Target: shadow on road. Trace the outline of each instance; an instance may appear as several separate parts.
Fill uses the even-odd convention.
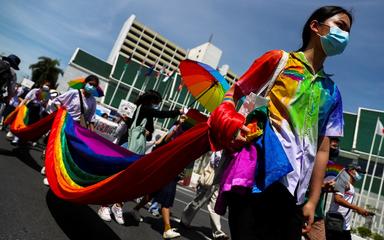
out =
[[[180,234],[185,238],[193,240],[205,240],[208,238],[206,237],[212,238],[212,232],[210,228],[202,226],[196,227],[193,226],[189,228],[184,228],[182,227],[178,228]]]
[[[199,226],[201,227],[191,227],[189,228],[181,227],[179,223],[172,220],[171,221],[171,226],[177,228],[177,230],[181,235],[183,239],[198,240],[205,240],[208,238],[206,237],[211,237],[211,229],[207,227]],[[162,236],[163,232],[163,226],[162,219],[161,217],[157,218],[151,217],[144,217],[144,222],[145,222],[150,225],[153,230],[159,232]]]
[[[28,148],[22,147],[19,147],[15,148],[11,151],[3,149],[0,149],[0,155],[12,156],[15,157],[28,166],[33,169],[39,172],[40,172],[41,168],[43,167],[39,165],[31,155],[30,153],[30,149]]]
[[[89,206],[85,205],[79,205],[68,202],[65,201],[56,197],[50,189],[46,196],[46,200],[48,208],[55,220],[58,225],[68,237],[70,239],[106,239],[111,240],[120,239],[119,236],[114,233],[112,229],[105,224],[100,218]]]

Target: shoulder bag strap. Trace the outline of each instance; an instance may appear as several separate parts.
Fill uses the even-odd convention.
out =
[[[79,96],[80,102],[81,114],[84,115],[85,109],[84,111],[84,106],[82,94],[80,89],[78,89]]]
[[[265,98],[269,93],[270,91],[273,86],[276,79],[280,73],[284,68],[285,67],[289,57],[289,53],[282,51],[282,56],[274,72],[271,77],[263,87],[263,88],[258,91],[257,95],[263,95]],[[264,94],[261,93],[265,92],[264,93]]]
[[[137,108],[135,117],[133,122],[131,126],[131,130],[132,129],[136,127],[136,123],[140,112],[141,106],[140,104],[138,108]]]

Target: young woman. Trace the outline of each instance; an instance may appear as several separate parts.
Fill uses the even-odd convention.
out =
[[[96,101],[95,97],[99,96],[97,89],[99,85],[99,78],[94,75],[90,75],[85,78],[85,83],[82,89],[78,90],[76,89],[72,89],[53,99],[48,107],[53,111],[61,107],[64,107],[74,120],[80,123],[83,116],[88,128],[92,130],[93,128],[92,119],[95,113],[96,109]],[[47,178],[44,178],[43,183],[49,186]],[[81,99],[83,104],[84,111],[82,114],[81,105]],[[44,166],[41,172],[44,174],[45,172],[45,168]]]
[[[83,115],[85,120],[88,125],[88,128],[92,129],[92,119],[95,113],[96,109],[96,101],[95,97],[99,96],[97,89],[99,85],[99,80],[97,76],[93,75],[89,75],[89,76],[85,78],[85,83],[82,89],[78,90],[76,89],[72,89],[64,93],[56,98],[52,100],[51,105],[55,107],[56,109],[60,107],[64,107],[75,121],[80,122],[81,120],[81,115]],[[82,100],[84,111],[82,114],[81,105],[81,100]]]
[[[259,239],[300,239],[302,232],[309,231],[314,217],[314,210],[318,201],[329,153],[329,136],[341,136],[343,132],[343,118],[341,95],[336,85],[323,70],[323,64],[328,57],[342,53],[348,42],[349,34],[352,23],[352,17],[350,12],[338,6],[326,6],[318,9],[312,14],[305,24],[302,34],[303,45],[298,51],[289,53],[287,61],[283,69],[278,75],[267,96],[270,100],[268,106],[269,122],[278,140],[279,147],[282,148],[293,170],[271,185],[260,193],[252,193],[252,183],[256,177],[252,174],[247,177],[230,175],[232,179],[225,179],[228,175],[223,178],[222,183],[226,184],[226,192],[220,192],[229,208],[229,222],[232,238],[236,240]],[[224,148],[229,152],[239,152],[244,146],[249,144],[244,136],[250,131],[245,125],[245,117],[235,111],[235,105],[238,99],[253,92],[257,92],[266,84],[278,65],[283,54],[282,50],[274,50],[266,53],[261,57],[255,60],[253,64],[239,80],[228,91],[223,102],[212,114],[209,120],[211,145],[217,150]],[[305,192],[309,186],[310,193],[308,202],[303,206]],[[226,169],[234,173],[241,173],[244,169]],[[242,164],[228,164],[232,168],[242,168]],[[265,159],[266,163],[275,159]]]

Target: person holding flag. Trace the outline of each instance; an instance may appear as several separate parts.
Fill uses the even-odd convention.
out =
[[[336,191],[333,196],[326,220],[330,221],[328,216],[331,216],[328,214],[340,214],[343,224],[342,229],[335,229],[335,224],[326,224],[326,240],[351,240],[351,233],[352,211],[354,211],[361,215],[365,217],[373,213],[357,205],[353,204],[353,200],[355,196],[354,184],[358,181],[362,179],[361,173],[362,174],[366,173],[364,172],[359,165],[353,164],[349,164],[342,173],[341,172],[336,181],[335,188]]]

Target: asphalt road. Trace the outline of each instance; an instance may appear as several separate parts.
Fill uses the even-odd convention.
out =
[[[146,209],[141,210],[144,221],[138,225],[133,220],[128,212],[135,203],[129,201],[124,207],[125,225],[119,225],[115,222],[105,222],[99,218],[96,211],[99,206],[91,205],[76,205],[59,199],[42,183],[43,177],[40,173],[42,162],[40,158],[43,149],[42,145],[31,147],[13,147],[5,137],[5,132],[0,132],[0,239],[34,239],[38,240],[47,239],[126,239],[144,240],[162,239],[163,224],[160,217],[155,217],[148,213]],[[177,220],[186,204],[193,199],[194,193],[188,189],[178,187],[175,203],[172,212],[173,219],[172,226],[178,228],[183,237],[177,239],[203,240],[212,238],[208,214],[205,207],[200,210],[192,224],[192,228],[188,229],[181,228]],[[227,219],[223,217],[222,221],[224,232],[229,232]]]

